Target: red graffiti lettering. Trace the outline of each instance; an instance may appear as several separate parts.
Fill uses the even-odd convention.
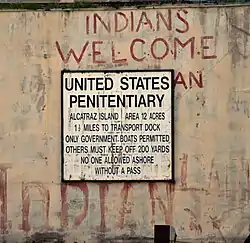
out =
[[[107,195],[109,188],[108,184],[100,184],[99,187],[100,204],[100,212],[101,216],[100,227],[99,225],[98,229],[100,232],[104,232],[109,230],[106,226],[106,222],[105,218],[107,214],[106,201]]]
[[[98,64],[103,63],[105,63],[105,61],[101,60],[97,60],[97,56],[101,55],[102,53],[98,50],[97,49],[96,45],[103,44],[103,41],[93,41],[92,44],[93,56],[92,54],[93,62],[94,63],[100,63]]]
[[[167,221],[169,224],[173,224],[173,207],[174,203],[175,189],[175,184],[171,183],[167,183],[166,186],[166,191],[168,199],[167,200],[168,212],[168,216]]]
[[[86,34],[89,34],[90,29],[89,16],[86,16]]]
[[[164,24],[164,25],[167,29],[169,32],[172,28],[172,24],[171,11],[172,10],[168,9],[167,20],[165,18],[166,15],[164,13],[164,15],[159,11],[158,10],[156,14],[157,22],[156,26],[157,31],[160,31],[161,27],[161,23],[160,25],[161,21],[160,20],[162,20],[162,21]]]
[[[185,58],[189,57],[194,60],[196,54],[198,58],[207,59],[217,58],[217,55],[209,55],[205,53],[205,49],[207,51],[211,48],[203,41],[206,39],[211,39],[206,37],[201,37],[202,41],[201,50],[196,52],[194,50],[199,48],[196,42],[198,38],[192,37],[187,40],[183,41],[176,37],[172,40],[167,39],[159,37],[149,41],[147,39],[137,38],[133,39],[127,48],[128,48],[127,52],[123,50],[126,56],[122,57],[117,57],[121,52],[118,47],[118,45],[114,41],[110,42],[103,40],[94,40],[90,42],[89,41],[85,42],[79,55],[72,47],[64,53],[58,41],[56,41],[56,47],[60,57],[62,61],[66,64],[71,60],[71,55],[77,64],[78,64],[82,61],[85,56],[92,56],[92,64],[101,64],[110,62],[113,63],[117,63],[126,64],[128,59],[130,55],[133,60],[137,62],[141,62],[150,59],[155,60],[159,60],[172,59],[177,60],[177,58],[183,56],[183,52],[185,54]],[[100,56],[105,52],[105,59]]]
[[[158,60],[162,60],[168,55],[169,51],[169,47],[167,41],[162,38],[157,38],[152,42],[151,49],[151,53],[154,59]],[[158,43],[159,46],[159,43],[163,43],[164,47],[163,48],[165,49],[165,53],[164,51],[160,56],[158,56],[154,53],[156,52],[155,50]]]
[[[199,88],[203,88],[204,87],[203,84],[203,78],[202,73],[201,71],[197,71],[198,77],[195,76],[193,72],[189,72],[189,88],[192,88],[193,86],[193,80]]]
[[[79,226],[84,219],[86,218],[88,210],[89,200],[89,193],[87,185],[84,181],[83,183],[79,183],[75,184],[75,183],[62,184],[61,187],[61,226],[64,228],[68,226],[68,211],[67,194],[67,190],[69,186],[72,187],[79,188],[82,192],[84,196],[84,202],[81,214],[75,217],[74,221],[74,225],[77,226]]]
[[[120,208],[119,214],[118,227],[121,229],[125,228],[124,227],[125,214],[129,212],[126,210],[128,198],[129,191],[132,187],[132,184],[130,183],[124,183],[123,188],[121,191],[121,195],[122,201],[121,210]]]
[[[114,45],[112,42],[112,63],[126,63],[127,61],[127,59],[126,58],[116,59],[116,54]]]
[[[188,32],[189,28],[189,24],[185,18],[187,16],[183,17],[182,17],[180,13],[183,12],[186,16],[188,13],[188,11],[184,9],[185,10],[179,10],[177,13],[177,18],[184,24],[184,28],[183,30],[176,28],[176,31],[179,33],[184,33]]]
[[[149,194],[151,202],[151,206],[152,214],[151,224],[154,225],[155,223],[155,203],[156,205],[155,200],[154,191],[155,187],[155,183],[149,183],[148,186]]]
[[[130,31],[133,32],[134,30],[134,12],[131,11],[130,15],[131,19],[131,26]]]
[[[68,212],[67,195],[67,185],[65,184],[61,184],[61,226],[62,228],[66,228],[68,225]]]
[[[37,189],[42,197],[43,202],[44,222],[44,228],[48,228],[49,226],[49,218],[50,198],[50,194],[48,189],[40,182],[23,182],[22,185],[22,196],[23,210],[22,229],[23,230],[26,232],[28,232],[31,228],[29,220],[30,206],[30,194],[29,192],[31,188],[33,188]]]
[[[6,164],[0,164],[0,196],[1,210],[0,225],[1,233],[4,234],[6,233],[7,227],[7,169],[11,167],[10,165]]]
[[[136,32],[139,32],[141,26],[147,26],[152,30],[153,30],[153,26],[151,21],[147,16],[146,12],[142,12],[142,14],[141,14],[139,22],[136,29]]]
[[[177,74],[174,79],[174,85],[175,87],[178,83],[179,84],[183,85],[186,90],[188,88],[185,81],[183,76],[181,72],[177,72]]]
[[[201,71],[197,71],[197,76],[194,76],[196,75],[192,72],[190,70],[187,74],[179,72],[176,72],[174,79],[174,88],[178,83],[178,85],[182,85],[185,89],[192,88],[194,87],[194,82],[199,88],[203,88],[204,87],[203,80],[203,73]],[[188,82],[189,86],[188,88],[187,84]]]
[[[209,50],[211,48],[206,44],[206,40],[212,40],[215,38],[212,36],[204,36],[202,37],[201,38],[201,53],[202,59],[215,59],[218,57],[215,55],[209,55],[205,53],[205,50]]]
[[[116,12],[115,15],[115,22],[114,20],[115,28],[115,32],[121,32],[127,28],[128,24],[129,23],[128,18],[124,13],[120,12]],[[125,20],[125,25],[123,25],[123,26],[119,28],[119,24],[121,21],[122,18],[124,22]],[[118,17],[118,16],[122,17],[121,19],[119,18]]]
[[[99,23],[101,23],[105,30],[109,33],[111,32],[110,22],[106,21],[106,22],[102,19],[100,15],[96,13],[94,13],[93,18],[94,33],[97,33],[99,30],[100,32],[100,30],[97,25]]]
[[[178,10],[171,9],[167,9],[163,10],[158,9],[149,14],[145,11],[138,11],[110,12],[109,16],[101,14],[100,12],[96,13],[88,14],[85,18],[86,33],[103,34],[103,30],[108,34],[113,33],[126,32],[124,31],[134,32],[151,31],[149,32],[158,31],[175,31],[178,33],[185,33],[189,31],[189,24],[187,20],[188,11],[184,9]],[[174,29],[172,25],[174,21],[178,27]]]
[[[190,216],[190,221],[189,228],[192,232],[193,230],[198,234],[196,235],[201,235],[202,231],[202,227],[201,226],[198,222],[197,216],[196,215],[192,210],[188,208],[184,208],[184,211],[188,213]]]
[[[62,50],[58,41],[56,41],[56,47],[59,54],[63,62],[66,64],[68,63],[71,56],[71,54],[74,58],[77,64],[79,64],[81,61],[87,48],[89,44],[88,40],[84,45],[83,44],[82,50],[79,56],[78,56],[72,48],[71,47],[69,51],[66,55],[66,57],[63,53]]]
[[[179,53],[179,49],[177,45],[178,44],[182,47],[180,48],[185,48],[189,43],[190,45],[190,55],[193,60],[194,56],[195,42],[195,37],[191,37],[190,39],[185,42],[184,43],[179,40],[178,38],[174,38],[174,59],[178,58],[177,57],[177,53]]]
[[[175,188],[174,184],[168,183],[166,185],[166,191],[168,199],[167,200],[167,208],[166,206],[162,199],[159,195],[158,191],[158,187],[156,183],[149,183],[148,185],[149,189],[150,201],[151,199],[152,218],[151,223],[154,224],[155,220],[155,201],[157,200],[159,204],[159,207],[162,212],[164,216],[165,222],[167,224],[172,224],[173,220],[173,201],[175,192]]]
[[[145,56],[141,57],[137,57],[135,54],[135,52],[134,48],[136,43],[138,42],[144,44],[145,44],[145,41],[139,38],[135,39],[134,39],[131,44],[130,47],[130,52],[133,59],[139,62],[143,61],[145,58]]]

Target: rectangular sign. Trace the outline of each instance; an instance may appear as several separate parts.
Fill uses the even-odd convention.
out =
[[[173,136],[173,70],[129,71],[64,71],[62,73],[62,144],[62,181],[111,180],[115,181],[126,180],[173,180],[173,147],[174,143]]]

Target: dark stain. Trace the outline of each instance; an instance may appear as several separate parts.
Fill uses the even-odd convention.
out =
[[[26,93],[27,81],[26,77],[24,77],[24,79],[20,81],[20,85],[21,91],[24,95]]]
[[[24,55],[28,58],[32,57],[33,55],[31,44],[29,40],[27,40],[24,45]]]
[[[42,153],[43,152],[38,152],[37,154],[39,158],[46,160],[49,158]]]
[[[49,142],[51,141],[51,137],[49,137],[45,132],[42,137],[43,143],[44,141],[44,146],[48,146]]]
[[[49,86],[52,82],[52,77],[51,79],[52,75],[52,70],[48,65],[47,76],[47,83]]]
[[[44,102],[45,104],[45,100],[44,93],[39,99],[36,105],[36,108],[38,112],[44,111],[45,107]]]
[[[230,27],[231,27],[229,33],[229,48],[232,54],[232,67],[235,67],[242,59],[243,61],[248,58],[249,54],[248,55],[247,45],[250,34],[249,25],[250,27],[249,20],[250,8],[246,7],[245,9],[244,7],[244,16],[243,20],[240,16],[236,14],[237,8],[232,8],[226,12],[227,19]]]
[[[176,96],[175,94],[174,102],[175,106],[174,113],[174,117],[175,121],[178,121],[180,112],[179,105],[180,99],[181,101],[182,96],[180,92],[177,92]]]
[[[243,26],[245,33],[243,31],[244,35],[244,60],[245,61],[248,57],[249,55],[249,51],[248,44],[250,33],[250,22],[249,24],[250,19],[249,14],[250,16],[250,8],[248,7],[246,8],[244,8],[244,22]],[[244,61],[244,63],[244,66],[247,67],[247,65]]]
[[[44,73],[43,72],[41,65],[37,64],[39,65],[36,65],[37,70],[37,74],[32,76],[30,80],[28,80],[25,76],[20,82],[20,89],[22,94],[26,94],[30,96],[31,102],[32,104],[21,103],[17,102],[12,106],[13,111],[16,112],[20,113],[23,115],[27,115],[25,114],[29,113],[32,108],[32,105],[35,105],[37,112],[40,113],[45,110],[46,104],[45,106],[46,85],[44,79],[48,79]]]
[[[217,8],[216,22],[215,25],[215,51],[216,51],[219,38],[220,26],[221,9],[222,8]]]
[[[63,24],[64,22],[64,28],[66,28],[69,22],[69,20],[71,13],[70,11],[65,11],[67,12],[62,13],[64,18]]]
[[[232,24],[234,26],[238,26],[239,22],[238,21],[237,15],[235,14],[235,10],[234,8],[230,8],[227,13],[227,17],[229,24],[231,27],[229,31],[229,50],[231,50],[232,58],[232,68],[234,68],[236,66],[240,59],[240,55],[239,53],[236,39],[239,38],[238,34],[239,34],[238,30],[234,28],[232,28]]]
[[[239,94],[238,96],[235,88],[232,88],[230,91],[227,107],[228,111],[231,112],[239,112],[245,115],[249,118],[250,118],[250,104],[248,100],[240,99]]]
[[[250,243],[250,235],[249,235],[244,242],[245,243]]]
[[[41,65],[37,65],[37,71],[38,75],[36,75],[36,81],[37,79],[36,86],[37,90],[36,90],[34,98],[34,100],[36,103],[36,108],[39,113],[43,111],[45,106],[45,91],[46,89],[45,84],[43,79],[44,79],[43,71]]]
[[[31,109],[31,105],[23,104],[17,101],[17,102],[12,105],[12,110],[15,112],[22,113],[20,114],[25,115],[29,113]]]
[[[199,14],[200,18],[200,22],[203,32],[204,34],[205,32],[206,22],[207,10],[205,8],[201,8],[203,9],[200,9],[200,16]]]
[[[103,239],[98,239],[98,237],[92,238],[92,241],[86,241],[82,240],[69,242],[70,243],[86,243],[90,242],[101,243],[153,243],[155,238],[151,237],[136,236],[132,237],[128,235],[120,235],[122,236],[106,237],[101,238]],[[65,234],[57,232],[37,232],[28,237],[22,242],[27,243],[65,243],[69,241],[64,240]],[[221,242],[221,237],[215,237],[212,235],[205,238],[200,238],[196,239],[192,238],[186,238],[182,240],[178,240],[175,242],[191,242],[195,243],[206,242]],[[243,243],[247,243],[250,241],[244,241],[247,239],[249,240],[248,234],[244,236],[238,237],[233,238],[233,237],[222,236],[224,242]],[[220,220],[215,217],[210,217],[214,229],[220,230]],[[198,233],[202,232],[202,227],[198,224],[195,225],[193,221],[191,227],[195,229]],[[12,239],[8,239],[8,236],[1,239],[1,242],[6,243],[18,243]]]
[[[133,236],[135,237],[128,235],[121,235],[123,236],[111,237],[106,237],[103,239],[98,240],[100,241],[96,241],[99,243],[152,243],[154,242],[154,238],[149,237],[137,236]]]
[[[243,33],[247,36],[250,36],[250,34],[248,30],[244,29],[241,28],[233,24],[231,26],[239,31]],[[244,23],[245,23],[245,22],[244,21]]]
[[[203,109],[204,107],[206,102],[205,97],[202,92],[198,92],[196,95],[196,101],[198,101],[202,107]]]
[[[58,243],[65,243],[64,236],[64,235],[57,232],[36,232],[26,239],[25,243]]]

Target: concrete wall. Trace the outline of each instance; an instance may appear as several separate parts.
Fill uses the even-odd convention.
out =
[[[35,12],[15,11],[0,12],[0,51],[1,55],[0,78],[1,115],[0,120],[0,199],[1,205],[0,225],[2,236],[8,242],[19,242],[24,237],[30,237],[35,241],[61,237],[67,242],[126,242],[138,242],[152,242],[154,224],[171,224],[176,228],[178,239],[187,242],[201,242],[201,239],[213,242],[235,242],[248,234],[249,230],[250,209],[249,205],[250,195],[250,122],[250,86],[249,82],[250,70],[250,33],[249,29],[250,7],[246,6],[198,8],[173,8],[165,6],[158,9],[96,10]],[[60,184],[60,72],[63,68],[92,70],[107,69],[175,69],[175,121],[176,125],[175,184],[161,183],[88,183]],[[130,26],[122,30],[127,17]],[[134,24],[131,28],[131,15],[134,15]],[[86,25],[87,17],[90,22]]]

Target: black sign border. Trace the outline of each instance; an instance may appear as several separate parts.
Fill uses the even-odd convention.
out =
[[[111,70],[75,70],[63,69],[61,72],[61,128],[61,183],[69,183],[90,182],[105,182],[109,183],[114,182],[151,182],[168,182],[175,183],[175,136],[174,112],[175,108],[174,101],[174,93],[175,95],[174,86],[174,69],[157,69],[159,70],[149,69],[145,70],[141,69]],[[64,73],[115,73],[138,72],[165,72],[170,72],[171,78],[171,150],[172,174],[170,179],[151,179],[153,180],[147,179],[131,179],[131,178],[119,180],[113,180],[112,178],[103,180],[96,179],[74,180],[70,180],[64,179],[64,129],[63,125],[64,121],[63,109],[64,111],[63,102],[63,77]]]

